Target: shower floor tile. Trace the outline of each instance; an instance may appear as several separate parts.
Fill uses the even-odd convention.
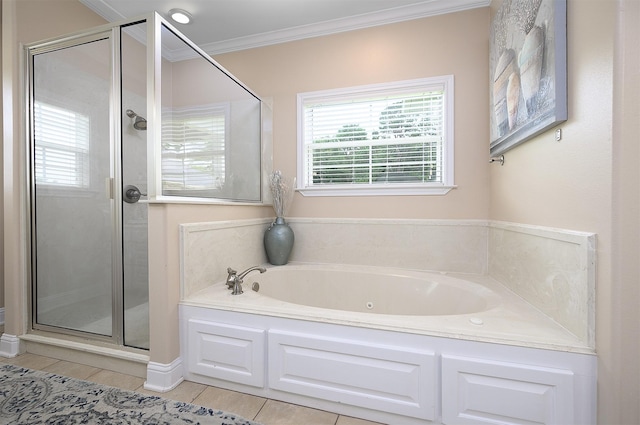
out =
[[[101,294],[90,298],[76,301],[60,305],[47,311],[38,311],[37,315],[38,319],[38,323],[67,329],[81,330],[87,332],[95,333],[101,335],[111,335],[111,318],[107,324],[103,324],[100,320],[111,316],[112,312],[111,299],[110,294]]]
[[[112,307],[110,303],[104,300],[111,300],[108,296],[104,295],[92,298],[79,303],[72,303],[60,306],[49,311],[38,314],[38,323],[45,325],[91,333],[99,335],[112,336]],[[148,302],[144,302],[138,305],[133,305],[124,310],[125,322],[132,324],[125,327],[125,333],[126,345],[144,349],[149,349],[149,327]]]

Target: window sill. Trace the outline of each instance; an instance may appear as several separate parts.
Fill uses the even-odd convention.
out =
[[[352,186],[336,187],[324,187],[298,188],[295,190],[305,196],[314,196],[318,197],[323,196],[331,197],[344,196],[392,196],[439,195],[446,195],[452,189],[458,187],[454,185],[442,185],[438,186],[428,186],[430,187],[420,186],[368,187]]]
[[[229,199],[213,198],[189,197],[170,196],[164,195],[159,195],[154,197],[150,197],[147,199],[141,199],[139,203],[158,204],[191,204],[210,205],[233,206],[270,206],[272,205],[261,201],[238,201]]]

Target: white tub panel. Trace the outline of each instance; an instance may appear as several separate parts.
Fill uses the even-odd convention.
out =
[[[264,352],[265,330],[215,323],[201,320],[189,319],[187,327],[187,339],[189,346],[186,351],[187,359],[187,370],[201,375],[235,382],[258,387],[264,387]]]
[[[512,363],[443,355],[442,360],[442,401],[443,409],[442,418],[444,424],[468,425],[477,424],[515,425],[520,424],[575,424],[573,412],[575,407],[574,392],[574,373],[569,370],[545,368]]]
[[[472,341],[463,339],[352,326],[345,324],[325,323],[316,316],[304,320],[181,304],[181,351],[187,380],[381,423],[397,425],[452,424],[573,424],[596,425],[597,356],[590,354]],[[235,337],[242,340],[241,333],[247,330],[249,335],[262,335],[254,347],[262,347],[262,353],[255,355],[263,363],[255,366],[255,373],[264,377],[264,387],[245,384],[248,375],[237,370],[220,378],[216,367],[204,368],[197,364],[197,374],[193,369],[193,352],[198,346],[190,339],[201,335],[187,330],[193,321],[205,322],[206,333],[219,335],[232,329],[240,329]],[[236,359],[243,350],[229,350],[226,355]],[[242,299],[247,293],[229,298]],[[515,322],[518,327],[522,331],[522,322]]]
[[[435,354],[431,351],[409,350],[405,347],[382,346],[371,342],[339,339],[275,330],[270,330],[268,335],[269,387],[273,389],[356,406],[423,419],[433,420],[435,416],[436,366]]]

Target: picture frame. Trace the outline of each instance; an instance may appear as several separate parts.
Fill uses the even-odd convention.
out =
[[[567,102],[566,0],[504,0],[491,21],[490,38],[490,156],[496,157],[568,119]]]

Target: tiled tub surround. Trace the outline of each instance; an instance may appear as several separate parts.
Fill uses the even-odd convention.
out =
[[[469,278],[495,279],[576,336],[583,347],[593,350],[595,346],[594,329],[595,305],[595,234],[511,223],[476,220],[398,220],[376,219],[292,219],[286,219],[295,233],[295,242],[290,261],[294,263],[332,264],[391,267],[401,269],[470,274]],[[187,299],[197,292],[225,279],[227,266],[239,270],[267,262],[263,246],[263,235],[271,220],[256,219],[189,224],[181,225],[182,299]]]
[[[181,279],[181,299],[187,298],[192,294],[207,287],[213,283],[224,281],[227,275],[227,267],[232,267],[239,271],[254,265],[266,263],[267,259],[264,251],[263,240],[264,232],[271,220],[257,219],[246,220],[224,221],[181,225],[180,237],[181,241],[180,253]]]
[[[291,219],[289,221],[296,234],[296,243],[290,260],[298,262],[382,266],[413,270],[445,271],[462,273],[487,274],[487,223],[483,221],[439,220],[373,220],[351,219]]]
[[[590,347],[595,348],[595,250],[596,238],[594,234],[507,223],[491,223],[489,230],[489,274],[538,309],[570,331]]]
[[[248,277],[244,295],[233,296],[223,285],[228,265],[239,270],[266,261],[262,247],[262,234],[270,220],[257,220],[186,225],[182,227],[183,299],[180,306],[181,348],[185,379],[387,423],[400,424],[441,423],[595,423],[595,397],[596,364],[590,332],[593,307],[594,235],[590,234],[480,221],[384,220],[325,220],[289,219],[297,238],[289,267],[308,267],[308,263],[324,263],[326,267],[374,270],[386,265],[391,273],[419,273],[424,269],[429,279],[456,277],[485,287],[497,296],[486,310],[467,314],[428,316],[380,315],[324,309],[284,302],[250,291],[250,282],[261,279]],[[523,276],[531,277],[527,283],[545,290],[560,290],[553,310],[561,311],[581,304],[588,313],[573,319],[571,332],[559,323],[564,317],[545,314],[534,305],[541,292],[534,290],[517,292]],[[493,270],[514,277],[516,289],[488,274]],[[496,269],[492,255],[508,257],[509,267]],[[527,261],[530,252],[536,253],[533,277],[526,274],[530,267]],[[506,254],[496,242],[505,240],[510,244]],[[553,286],[555,276],[562,276],[564,285]]]
[[[310,219],[286,219],[296,234],[290,262],[383,266],[412,270],[445,271],[483,275],[487,273],[488,230],[486,221],[411,220]],[[226,278],[226,269],[230,266],[239,271],[250,266],[267,262],[263,244],[263,235],[271,220],[267,219],[256,219],[205,223],[187,224],[181,226],[182,247],[181,252],[183,298]]]

